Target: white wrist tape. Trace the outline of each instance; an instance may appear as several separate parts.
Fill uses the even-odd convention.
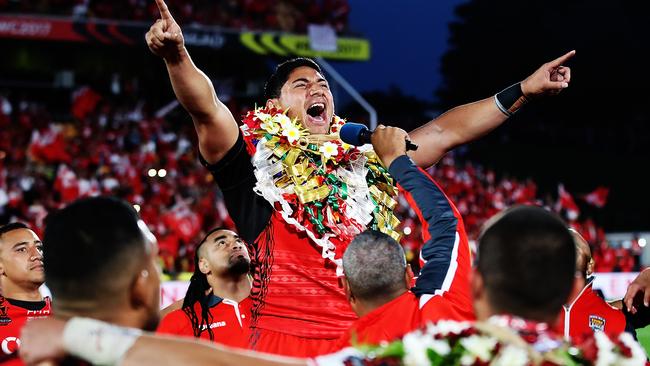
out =
[[[65,350],[69,354],[87,361],[95,365],[119,365],[128,351],[142,333],[142,331],[135,329],[115,326],[104,322],[92,319],[74,317],[68,321],[64,329],[63,338],[63,342]]]

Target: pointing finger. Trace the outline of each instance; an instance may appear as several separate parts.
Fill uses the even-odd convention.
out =
[[[173,21],[173,18],[169,10],[169,9],[164,0],[155,0],[159,10],[161,17],[162,20],[166,21],[168,20]]]
[[[557,67],[561,65],[566,61],[575,55],[575,50],[572,50],[567,53],[548,63],[549,66],[553,68]],[[159,1],[163,1],[161,0],[156,0]]]

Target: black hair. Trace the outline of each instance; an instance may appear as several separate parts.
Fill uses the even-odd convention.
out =
[[[199,254],[201,246],[205,243],[210,235],[218,231],[225,230],[230,230],[224,227],[218,227],[209,231],[195,247],[194,262],[194,271],[181,308],[190,320],[192,327],[194,336],[198,338],[204,330],[208,330],[209,339],[213,341],[214,337],[210,324],[212,323],[212,316],[209,305],[210,297],[207,293],[211,286],[207,280],[207,276],[200,271],[199,264],[200,255]],[[200,319],[195,309],[194,305],[197,301],[201,308]]]
[[[66,207],[49,215],[46,222],[46,227],[43,240],[45,276],[54,298],[66,300],[109,301],[110,297],[122,294],[130,284],[131,276],[139,267],[147,252],[144,234],[138,223],[140,217],[131,205],[119,199],[108,197],[95,197],[78,200]]]
[[[287,81],[292,71],[299,67],[309,67],[317,71],[322,74],[322,71],[319,65],[314,61],[312,59],[299,57],[301,58],[294,58],[281,63],[277,66],[274,72],[267,81],[264,88],[264,96],[265,100],[273,99],[280,97],[282,87]]]
[[[573,286],[576,261],[576,251],[573,238],[564,222],[554,214],[538,207],[528,206],[516,206],[506,211],[486,228],[479,239],[477,264],[477,268],[483,279],[489,303],[494,312],[506,313],[532,320],[545,321],[553,320],[567,300]]]
[[[19,229],[26,229],[31,230],[30,227],[23,223],[19,222],[13,222],[2,226],[0,226],[0,237],[5,234],[11,231]]]
[[[343,269],[352,293],[357,298],[368,301],[381,300],[386,300],[386,297],[402,289],[406,290],[404,283],[406,267],[406,261],[403,249],[397,241],[388,235],[375,230],[366,230],[355,237],[348,246],[343,256]]]

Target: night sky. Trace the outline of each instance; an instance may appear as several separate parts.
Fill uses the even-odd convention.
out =
[[[398,1],[382,0],[376,1],[350,0],[351,11],[349,22],[351,31],[361,34],[371,42],[371,58],[370,62],[348,63],[339,62],[333,64],[342,75],[361,92],[373,90],[386,90],[392,85],[396,85],[406,94],[430,101],[434,98],[433,93],[441,81],[441,76],[439,70],[440,58],[447,48],[448,30],[448,23],[454,19],[454,7],[465,0],[450,0],[422,1],[410,0]]]

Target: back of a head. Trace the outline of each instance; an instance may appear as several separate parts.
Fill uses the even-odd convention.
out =
[[[574,283],[576,254],[574,242],[564,222],[555,215],[539,207],[525,206],[517,206],[506,211],[486,227],[479,240],[477,269],[483,279],[486,292],[493,312],[510,314],[533,320],[547,321],[555,318],[571,292]]]
[[[279,98],[282,87],[285,84],[293,70],[299,67],[310,67],[322,74],[320,66],[314,61],[308,58],[293,58],[278,65],[273,73],[266,83],[264,89],[264,96],[265,100]]]
[[[43,240],[44,244],[44,261],[46,281],[54,297],[59,301],[73,302],[77,301],[110,303],[110,300],[126,292],[135,272],[146,257],[147,251],[143,232],[139,225],[139,218],[135,210],[127,203],[117,199],[106,197],[96,197],[79,200],[48,216]]]
[[[401,245],[391,237],[378,231],[367,230],[354,238],[347,248],[343,256],[343,269],[351,291],[355,297],[361,300],[369,302],[391,300],[387,298],[398,292],[405,290],[405,283],[406,259]]]

